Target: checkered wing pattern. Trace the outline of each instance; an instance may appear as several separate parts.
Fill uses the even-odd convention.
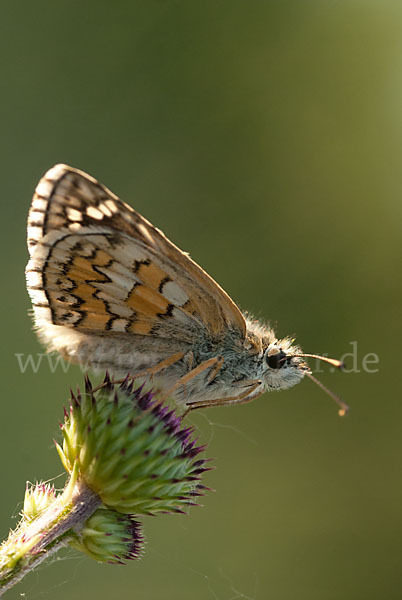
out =
[[[198,328],[202,328],[212,337],[221,336],[229,327],[245,335],[245,321],[239,309],[217,283],[193,261],[166,238],[164,234],[93,178],[82,172],[65,165],[56,165],[45,174],[36,188],[28,218],[28,246],[30,258],[26,271],[28,291],[31,297],[37,327],[44,323],[68,327],[90,334],[99,334],[116,332],[175,339],[191,343]]]

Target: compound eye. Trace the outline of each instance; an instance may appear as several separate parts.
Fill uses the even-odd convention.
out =
[[[272,348],[266,355],[266,361],[269,367],[273,369],[279,369],[283,367],[286,361],[287,355],[280,349]]]

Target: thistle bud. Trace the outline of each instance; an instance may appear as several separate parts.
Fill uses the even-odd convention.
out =
[[[31,486],[27,485],[25,493],[22,515],[25,521],[32,521],[39,515],[53,502],[56,497],[56,493],[53,485],[41,483],[37,483]]]
[[[134,519],[131,515],[124,515],[115,511],[102,508],[100,508],[89,518],[77,537],[78,538],[69,544],[75,548],[85,553],[91,558],[101,562],[105,562],[121,564],[128,560],[137,559],[140,557],[143,545],[143,538],[140,523]]]
[[[61,427],[63,438],[63,447],[58,446],[58,451],[64,466],[69,473],[78,472],[78,479],[99,496],[105,507],[127,514],[155,514],[159,512],[183,512],[188,505],[193,505],[194,496],[202,495],[203,489],[199,483],[202,473],[208,469],[205,459],[196,458],[205,447],[195,445],[195,440],[190,439],[194,429],[181,427],[181,418],[176,416],[174,411],[160,403],[152,393],[144,391],[142,387],[135,389],[127,380],[121,385],[111,384],[109,379],[107,384],[94,389],[87,378],[84,394],[72,397],[70,408]]]

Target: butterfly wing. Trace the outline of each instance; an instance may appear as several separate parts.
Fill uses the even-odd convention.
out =
[[[166,238],[164,234],[89,175],[65,165],[56,165],[45,174],[36,188],[28,218],[28,247],[31,257],[26,269],[27,285],[34,309],[35,321],[39,330],[50,324],[91,334],[120,333],[177,340],[191,344],[197,331],[204,330],[210,338],[222,336],[228,328],[237,331],[242,338],[245,334],[245,321],[239,309],[217,283],[190,258]]]

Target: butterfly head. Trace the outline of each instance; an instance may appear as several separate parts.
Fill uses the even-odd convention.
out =
[[[306,362],[299,356],[300,352],[300,348],[291,345],[291,341],[287,339],[283,340],[278,340],[270,344],[266,349],[263,356],[263,377],[265,385],[268,390],[282,389],[292,387],[301,381],[306,374],[311,372]]]
[[[325,362],[336,368],[341,369],[344,367],[342,361],[324,356],[313,354],[302,353],[300,348],[292,345],[292,340],[286,338],[283,340],[271,342],[267,347],[263,355],[264,363],[263,379],[267,390],[278,390],[294,386],[306,375],[335,401],[339,408],[338,412],[341,417],[346,414],[349,407],[335,394],[314,377],[311,370],[304,359],[307,358],[317,359]]]

